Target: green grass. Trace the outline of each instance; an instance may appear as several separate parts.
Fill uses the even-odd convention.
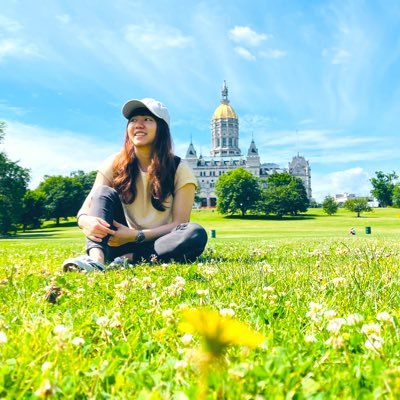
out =
[[[215,310],[232,309],[236,318],[266,336],[262,346],[255,349],[229,347],[224,363],[215,374],[208,377],[208,399],[356,399],[397,398],[400,392],[400,344],[399,340],[400,294],[400,242],[400,209],[378,209],[359,218],[343,210],[331,217],[323,215],[320,210],[311,210],[305,217],[285,220],[223,218],[215,212],[193,212],[193,221],[201,223],[207,230],[216,230],[216,238],[210,238],[206,253],[194,264],[140,265],[133,269],[94,274],[62,274],[59,267],[65,258],[83,253],[85,241],[73,222],[57,227],[49,223],[44,229],[22,233],[14,238],[0,240],[0,398],[23,399],[45,398],[46,384],[48,398],[93,399],[193,399],[200,393],[199,372],[196,366],[196,351],[201,345],[201,338],[196,335],[188,345],[182,342],[183,333],[178,328],[182,306],[207,307]],[[347,234],[352,225],[357,229],[357,236]],[[372,235],[365,234],[365,226],[372,227]],[[361,316],[352,325],[355,314]],[[203,297],[198,290],[208,290]]]

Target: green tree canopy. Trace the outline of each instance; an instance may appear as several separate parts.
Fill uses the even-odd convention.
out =
[[[357,213],[357,217],[360,217],[361,213],[364,212],[371,212],[372,208],[368,205],[368,198],[364,198],[360,197],[361,198],[356,198],[347,200],[344,204],[344,207],[350,211],[353,212]]]
[[[400,208],[400,182],[394,186],[392,199],[393,201],[393,206],[399,208]]]
[[[382,207],[392,206],[392,199],[395,182],[398,178],[398,175],[394,171],[390,173],[386,174],[381,171],[375,171],[376,177],[371,178],[370,181],[373,187],[371,193],[379,202]]]
[[[39,228],[41,225],[41,219],[44,219],[45,215],[45,203],[46,197],[44,193],[39,190],[27,190],[22,200],[22,211],[20,219],[24,231],[28,228]]]
[[[22,209],[22,199],[27,189],[30,177],[29,174],[29,170],[21,167],[16,162],[12,162],[4,153],[0,153],[0,231],[2,234],[6,234],[12,231],[15,231],[21,215]]]
[[[337,213],[338,207],[339,206],[332,196],[326,196],[322,204],[323,210],[326,214],[331,215]]]
[[[96,171],[91,171],[87,173],[81,170],[79,170],[71,172],[70,177],[75,178],[81,183],[83,190],[83,198],[85,198],[89,193],[95,181],[97,173]]]
[[[5,122],[1,121],[0,122],[0,142],[1,144],[4,138],[6,125]]]
[[[217,207],[218,211],[224,214],[233,214],[240,212],[243,217],[248,210],[255,209],[256,205],[260,198],[261,192],[258,179],[249,172],[243,168],[239,168],[228,172],[218,178],[215,187],[218,198]]]
[[[0,234],[7,234],[13,231],[16,231],[22,211],[22,199],[26,191],[30,179],[29,170],[19,166],[17,162],[11,161],[4,152],[0,152]],[[0,121],[0,144],[4,138],[5,132],[5,123]]]
[[[263,192],[263,198],[260,204],[259,208],[267,214],[272,213],[276,214],[280,218],[287,214],[294,215],[300,212],[306,212],[309,206],[309,202],[304,185],[300,178],[294,176],[288,173],[273,173],[266,179],[266,188]]]
[[[76,215],[82,204],[85,194],[81,182],[77,179],[72,177],[56,176],[45,176],[45,180],[39,184],[38,190],[42,191],[45,195],[45,202],[47,217],[55,219],[58,226],[61,218],[65,218]]]

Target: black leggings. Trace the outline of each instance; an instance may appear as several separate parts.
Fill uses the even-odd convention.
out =
[[[173,260],[179,262],[193,262],[203,251],[207,242],[207,234],[203,227],[194,223],[187,223],[179,225],[169,233],[153,241],[147,241],[140,243],[132,242],[116,247],[108,245],[109,234],[100,243],[87,239],[86,249],[88,254],[91,248],[102,248],[106,261],[110,261],[119,256],[126,254],[133,253],[133,262],[155,260],[163,262],[167,262]],[[115,189],[105,185],[102,185],[97,187],[92,196],[89,215],[99,217],[103,219],[109,223],[112,229],[114,220],[126,226],[128,226],[120,198]]]

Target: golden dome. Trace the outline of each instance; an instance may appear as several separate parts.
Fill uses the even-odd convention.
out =
[[[213,115],[212,120],[229,118],[238,119],[237,115],[233,108],[228,104],[223,102],[216,109]]]

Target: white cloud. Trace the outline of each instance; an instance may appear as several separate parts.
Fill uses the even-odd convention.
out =
[[[22,26],[21,25],[19,22],[13,19],[7,17],[3,15],[0,15],[0,30],[3,30],[7,32],[16,32],[20,30]]]
[[[4,39],[0,40],[0,62],[7,57],[11,56],[18,57],[26,57],[37,56],[39,55],[35,46],[26,43],[19,39],[11,39],[7,38],[9,39]]]
[[[9,105],[9,103],[8,102],[4,100],[0,100],[0,114],[1,112],[5,113],[9,113],[9,112],[18,116],[24,115],[28,113],[29,113],[29,111],[23,108]]]
[[[328,195],[333,195],[343,193],[349,193],[354,194],[357,196],[366,196],[370,195],[370,191],[372,188],[369,180],[370,178],[368,173],[360,167],[355,167],[346,170],[338,171],[326,174],[314,173],[312,179],[313,197],[320,201],[321,201]]]
[[[14,161],[19,161],[19,165],[23,167],[31,170],[31,180],[30,187],[35,188],[42,180],[44,175],[68,175],[75,170],[83,170],[87,172],[93,170],[109,155],[119,150],[119,143],[102,142],[88,138],[75,132],[65,131],[50,130],[37,126],[29,125],[17,122],[6,121],[7,125],[6,133],[3,147],[9,158]]]
[[[348,63],[350,55],[350,54],[347,50],[340,48],[331,48],[329,49],[323,49],[322,53],[323,57],[330,59],[331,63],[334,64],[344,64]]]
[[[174,27],[157,25],[153,23],[145,23],[141,25],[128,25],[125,29],[125,40],[132,45],[143,50],[147,49],[156,50],[167,48],[184,48],[190,46],[194,39],[190,36],[186,36]]]
[[[234,49],[237,54],[245,59],[250,61],[254,61],[256,58],[250,51],[243,47],[235,47],[235,49]]]
[[[236,26],[230,30],[229,33],[230,38],[235,42],[247,46],[257,47],[264,41],[268,39],[270,36],[263,33],[258,33],[253,30],[247,26]]]
[[[62,15],[58,15],[57,14],[56,19],[59,21],[64,24],[68,24],[69,23],[71,19],[70,15],[66,14],[60,14]]]
[[[261,57],[266,58],[278,59],[284,57],[286,54],[286,52],[278,49],[271,49],[267,50],[261,51],[257,54]]]

